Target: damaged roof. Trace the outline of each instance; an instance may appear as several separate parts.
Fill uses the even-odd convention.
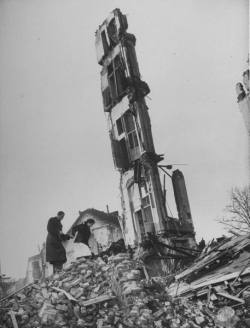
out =
[[[78,217],[71,226],[68,230],[68,233],[72,228],[72,227],[80,223],[81,219],[85,217],[86,216],[90,216],[94,218],[98,218],[107,224],[111,224],[115,225],[120,226],[118,217],[119,217],[118,211],[116,211],[108,213],[92,208],[89,208],[83,211],[79,211],[79,215]]]
[[[211,248],[207,248],[190,267],[175,276],[176,282],[173,286],[170,286],[171,292],[177,295],[191,295],[195,292],[203,291],[205,287],[221,285],[230,282],[230,286],[233,285],[238,281],[242,279],[248,281],[250,273],[250,234],[229,238],[215,245]]]

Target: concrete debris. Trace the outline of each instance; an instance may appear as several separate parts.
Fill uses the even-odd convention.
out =
[[[244,303],[242,296],[243,291],[248,292],[250,277],[250,234],[242,236],[224,239],[220,243],[207,247],[201,255],[192,265],[175,276],[176,282],[168,288],[168,292],[172,295],[190,297],[203,297],[208,294],[214,298],[216,293],[217,296],[230,299],[236,303]]]
[[[74,262],[65,271],[39,283],[28,286],[19,292],[6,299],[0,301],[0,328],[18,327],[33,328],[47,328],[51,327],[74,328],[81,327],[100,328],[200,328],[216,327],[241,328],[250,327],[250,289],[248,277],[248,267],[243,271],[243,277],[237,274],[226,283],[210,285],[209,287],[199,289],[195,292],[173,295],[173,287],[167,287],[168,277],[150,277],[146,275],[147,271],[144,264],[132,259],[127,253],[120,253],[108,258],[106,263],[100,258],[90,259],[82,258]]]
[[[117,303],[119,298],[123,295],[134,295],[141,291],[140,282],[141,278],[141,271],[136,269],[137,265],[135,261],[129,259],[129,255],[125,254],[112,255],[106,264],[101,258],[91,259],[82,258],[73,263],[65,270],[61,273],[57,274],[42,282],[27,286],[26,288],[8,298],[2,300],[0,311],[0,328],[13,327],[14,319],[19,328],[24,327],[29,328],[38,327],[103,327],[101,328],[110,327],[115,323],[121,322],[122,316],[122,304]]]

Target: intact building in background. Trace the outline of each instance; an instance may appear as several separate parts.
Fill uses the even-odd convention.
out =
[[[195,246],[194,231],[190,207],[187,195],[183,174],[178,170],[173,173],[172,179],[178,214],[178,219],[172,218],[168,215],[165,203],[165,194],[159,177],[158,163],[163,160],[163,156],[156,154],[152,134],[149,113],[145,98],[150,91],[149,86],[141,78],[135,50],[136,39],[134,35],[127,32],[128,25],[126,16],[122,14],[119,9],[115,9],[97,30],[96,35],[96,42],[97,60],[101,67],[101,88],[103,100],[103,106],[107,121],[115,168],[120,172],[120,189],[123,218],[124,235],[126,244],[133,244],[143,241],[148,234],[155,234],[166,237],[172,245],[179,244],[191,247]]]
[[[247,69],[247,70],[243,72],[243,83],[239,82],[236,85],[237,100],[239,108],[242,114],[246,129],[247,133],[248,143],[247,141],[248,153],[248,182],[250,185],[250,104],[249,83],[249,69]]]

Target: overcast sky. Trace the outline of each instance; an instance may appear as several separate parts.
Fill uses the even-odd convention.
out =
[[[68,229],[78,215],[78,211],[91,207],[104,211],[107,203],[111,210],[120,210],[119,188],[119,175],[114,169],[110,145],[100,91],[100,67],[97,63],[94,44],[96,29],[114,8],[119,8],[127,15],[129,26],[128,32],[135,34],[137,39],[136,50],[142,77],[150,86],[151,92],[147,101],[151,118],[156,151],[165,154],[165,163],[184,163],[189,165],[176,167],[182,170],[185,176],[198,241],[202,237],[208,240],[225,232],[215,220],[223,214],[223,209],[228,202],[230,189],[234,186],[244,186],[247,181],[247,140],[245,127],[236,102],[235,83],[241,80],[242,71],[247,68],[248,41],[248,0],[148,0],[106,1],[58,0],[0,0],[0,199],[0,259],[3,272],[15,277],[24,276],[28,257],[37,253],[38,247],[45,240],[47,220],[59,210],[65,210],[64,229]],[[176,212],[169,179],[167,193],[169,206],[174,216]]]

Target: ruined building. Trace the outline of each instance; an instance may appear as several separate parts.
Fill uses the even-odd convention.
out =
[[[123,218],[123,229],[126,244],[134,244],[143,240],[150,234],[163,236],[173,245],[184,245],[192,248],[195,244],[193,223],[183,175],[179,170],[173,171],[172,179],[174,192],[179,219],[172,218],[168,215],[165,203],[165,194],[162,187],[159,174],[159,162],[163,160],[163,156],[156,154],[152,134],[149,113],[145,98],[150,91],[149,86],[141,78],[135,50],[136,39],[134,35],[127,32],[128,25],[126,16],[122,14],[119,9],[115,9],[97,30],[96,35],[96,42],[97,60],[101,67],[101,89],[103,100],[103,106],[108,125],[115,168],[120,172],[120,188]]]
[[[246,127],[248,142],[247,141],[248,153],[248,175],[249,185],[250,183],[250,108],[249,79],[249,69],[247,69],[247,70],[243,72],[243,84],[240,82],[237,83],[236,86],[237,99],[238,105],[243,117],[244,122]]]

